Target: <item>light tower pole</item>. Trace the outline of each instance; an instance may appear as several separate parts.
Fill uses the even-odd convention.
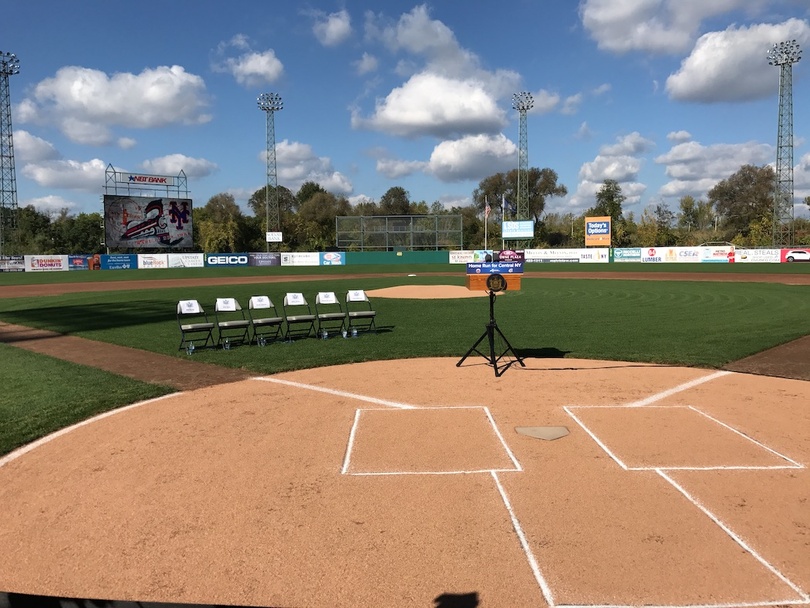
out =
[[[274,124],[274,113],[283,109],[283,103],[280,95],[275,93],[261,93],[257,101],[259,109],[266,113],[266,183],[265,196],[266,218],[266,232],[271,231],[271,225],[274,231],[280,231],[279,197],[277,179],[277,171]],[[274,189],[274,199],[271,212],[271,207],[269,199],[269,192],[271,184]],[[267,241],[267,251],[269,252],[271,244]]]
[[[513,107],[519,114],[519,140],[518,173],[517,210],[516,219],[521,220],[525,220],[530,219],[528,192],[528,147],[527,124],[527,112],[532,108],[534,103],[532,94],[526,92],[521,92],[513,95]]]
[[[777,43],[768,52],[769,64],[780,67],[779,88],[779,103],[776,172],[773,212],[773,247],[790,247],[793,243],[794,202],[793,161],[793,112],[792,89],[792,65],[801,59],[801,51],[796,40]]]
[[[18,74],[20,70],[20,62],[14,53],[0,52],[0,256],[7,253],[7,240],[15,241],[14,235],[16,230],[17,208],[17,197],[14,158],[12,129],[9,76]]]

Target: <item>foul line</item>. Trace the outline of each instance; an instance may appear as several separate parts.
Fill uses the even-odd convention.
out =
[[[183,395],[183,392],[176,392],[136,403],[126,406],[105,412],[50,434],[20,448],[8,454],[0,459],[0,468],[39,447],[73,431],[81,427],[91,424],[108,417],[146,405],[169,398]]]
[[[712,374],[690,381],[653,395],[644,399],[625,404],[625,407],[640,407],[648,405],[670,396],[723,376],[732,373],[728,371],[719,371]]]
[[[535,579],[540,587],[545,600],[550,608],[555,608],[553,595],[549,586],[542,574],[536,559],[530,547],[520,524],[515,514],[505,490],[502,485],[496,472],[490,472],[508,512],[514,529],[518,537]]]
[[[418,409],[417,406],[387,400],[364,396],[359,394],[333,389],[297,382],[275,378],[265,377],[255,377],[254,380],[275,383],[294,387],[353,399],[400,409]]]

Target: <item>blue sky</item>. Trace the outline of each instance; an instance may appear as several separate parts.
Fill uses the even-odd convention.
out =
[[[72,213],[100,211],[105,168],[110,164],[121,171],[173,175],[185,171],[196,206],[221,192],[231,193],[242,206],[252,192],[265,185],[265,115],[255,105],[260,92],[280,93],[285,108],[274,115],[279,183],[295,191],[308,179],[352,201],[380,198],[391,186],[403,186],[414,200],[466,206],[481,178],[517,167],[518,116],[511,106],[513,93],[528,90],[536,101],[528,116],[529,165],[554,169],[570,194],[547,202],[547,212],[580,213],[593,204],[595,192],[606,178],[617,179],[628,198],[623,208],[639,215],[645,207],[665,202],[675,211],[682,196],[705,197],[706,191],[744,165],[775,163],[779,68],[768,65],[767,52],[776,42],[795,39],[808,55],[793,67],[796,215],[809,215],[802,199],[810,193],[810,7],[807,0],[573,0],[563,2],[450,0],[421,4],[396,0],[327,2],[192,1],[26,1],[9,10],[0,26],[0,49],[18,55],[22,72],[10,78],[18,203],[49,211],[67,207]]]

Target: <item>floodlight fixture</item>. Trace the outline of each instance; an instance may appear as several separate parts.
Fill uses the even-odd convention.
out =
[[[14,53],[0,51],[0,256],[10,252],[5,248],[9,241],[19,245],[16,232],[17,214],[17,197],[14,158],[12,123],[9,81],[9,77],[20,73],[20,61]]]
[[[17,75],[20,71],[20,61],[14,53],[4,52],[0,51],[0,74],[5,75]]]
[[[280,95],[276,93],[263,93],[258,96],[257,103],[260,110],[267,112],[279,111],[283,109],[283,102]]]
[[[798,62],[801,58],[802,52],[799,45],[795,39],[788,41],[784,41],[776,44],[767,52],[769,65],[779,66],[791,64]]]
[[[532,109],[534,102],[532,94],[528,92],[520,92],[513,94],[512,104],[514,109],[521,113],[524,113]]]

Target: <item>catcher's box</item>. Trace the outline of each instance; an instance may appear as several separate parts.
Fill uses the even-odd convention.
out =
[[[486,282],[490,274],[468,274],[466,277],[466,286],[468,290],[485,291],[489,291]],[[521,289],[521,274],[504,274],[503,276],[507,284],[506,290],[513,291]]]

